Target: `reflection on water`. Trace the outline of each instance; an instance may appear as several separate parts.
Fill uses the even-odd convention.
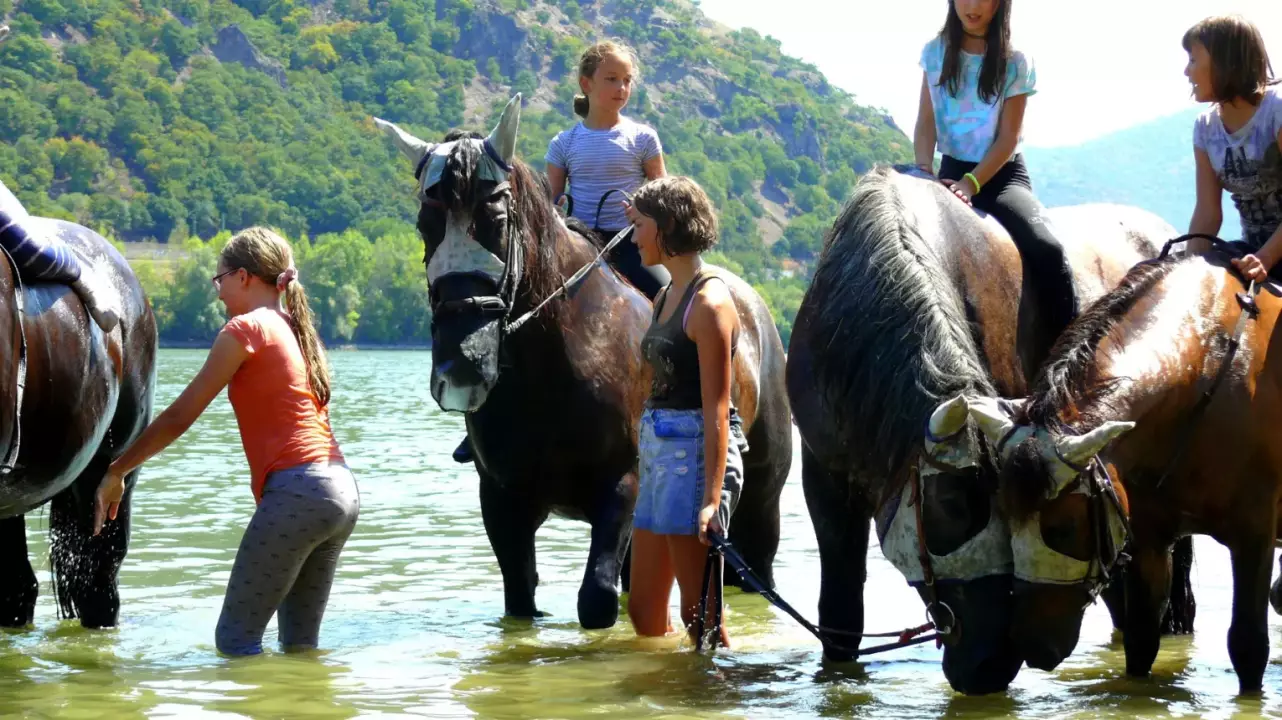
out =
[[[253,506],[246,468],[230,408],[221,397],[180,443],[145,468],[137,495],[132,547],[121,573],[122,615],[119,630],[92,633],[58,621],[45,576],[34,630],[0,633],[0,717],[345,717],[414,714],[436,717],[799,717],[1190,717],[1281,716],[1282,667],[1269,665],[1263,698],[1240,698],[1225,646],[1231,588],[1226,551],[1199,537],[1194,581],[1199,603],[1198,635],[1165,640],[1150,680],[1125,678],[1122,651],[1102,606],[1089,611],[1077,652],[1052,674],[1025,669],[1005,695],[972,699],[952,693],[939,670],[939,652],[928,644],[852,664],[827,664],[812,637],[758,597],[729,590],[726,617],[737,649],[711,657],[695,656],[677,639],[639,641],[625,622],[605,631],[582,631],[575,622],[576,593],[588,545],[587,525],[553,519],[538,534],[539,606],[553,615],[535,622],[502,619],[501,578],[482,529],[474,474],[448,457],[463,433],[461,420],[438,412],[426,390],[428,355],[414,352],[335,352],[334,424],[362,490],[362,515],[344,555],[322,633],[323,651],[301,657],[274,652],[255,658],[224,660],[213,651],[213,632],[232,558]],[[796,468],[783,496],[784,528],[776,576],[789,601],[812,618],[816,613],[819,563]],[[874,549],[869,568],[869,630],[901,628],[922,622],[922,603]],[[158,405],[169,402],[198,368],[203,351],[162,351]],[[44,511],[28,516],[28,535],[37,568],[48,568]],[[1270,615],[1274,647],[1282,646],[1282,621]]]

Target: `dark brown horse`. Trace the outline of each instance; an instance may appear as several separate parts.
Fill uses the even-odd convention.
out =
[[[514,157],[520,110],[518,94],[489,138],[455,132],[438,145],[422,141],[381,120],[376,122],[415,166],[421,204],[417,226],[423,239],[433,312],[431,393],[443,410],[464,413],[475,454],[484,524],[504,578],[506,613],[518,617],[537,617],[534,533],[550,513],[583,520],[592,526],[588,563],[579,593],[578,616],[583,627],[605,628],[617,621],[619,572],[629,543],[637,480],[639,420],[650,388],[650,374],[640,355],[640,340],[650,321],[651,306],[644,296],[601,262],[568,291],[564,284],[581,268],[592,266],[600,250],[585,227],[563,221],[553,207],[545,180]],[[732,394],[748,433],[744,493],[735,512],[731,535],[755,568],[769,576],[779,538],[779,497],[792,458],[789,413],[783,382],[784,351],[765,304],[746,284],[731,284],[742,322]]]
[[[954,612],[959,632],[945,645],[943,670],[954,688],[967,694],[1004,690],[1026,658],[1010,634],[1013,561],[1007,528],[994,503],[995,469],[958,403],[940,403],[960,394],[1021,395],[1031,372],[1042,360],[1032,348],[1046,347],[1035,305],[1029,300],[1018,251],[1003,228],[957,201],[937,182],[878,167],[863,178],[826,239],[824,251],[796,319],[789,355],[788,390],[803,441],[803,481],[821,558],[820,625],[859,633],[864,623],[862,599],[870,521],[876,515],[884,553],[929,602],[940,600]],[[1085,301],[1102,295],[1136,262],[1156,253],[1157,242],[1173,233],[1165,223],[1143,211],[1115,206],[1079,206],[1049,211],[1066,243],[1079,295]],[[910,510],[913,492],[903,490],[922,467],[921,533]],[[919,546],[929,551],[935,585],[925,586]],[[829,657],[848,660],[849,655],[827,647]]]
[[[18,282],[13,263],[0,254],[0,453],[8,467],[0,468],[0,627],[22,627],[32,623],[38,584],[27,554],[24,514],[51,502],[49,519],[54,586],[63,618],[79,618],[86,628],[114,626],[118,616],[117,572],[128,548],[131,492],[127,492],[120,507],[119,523],[111,524],[100,537],[91,536],[95,492],[111,460],[138,435],[151,419],[157,331],[150,306],[125,259],[99,234],[70,222],[29,216],[9,191],[0,184],[0,207],[34,234],[55,235],[79,254],[85,271],[100,274],[100,286],[119,294],[120,326],[105,335],[89,317],[75,292],[65,285]],[[132,489],[137,470],[125,480]]]
[[[1101,510],[1094,500],[1092,483],[1103,483],[1091,462],[1105,462],[1123,509],[1129,509],[1132,562],[1127,576],[1124,636],[1128,674],[1148,675],[1159,648],[1159,629],[1171,573],[1167,554],[1178,537],[1207,533],[1231,550],[1234,594],[1228,649],[1243,692],[1258,690],[1268,658],[1267,606],[1282,477],[1282,452],[1275,433],[1282,416],[1282,365],[1273,351],[1280,341],[1273,333],[1282,304],[1273,285],[1257,295],[1258,317],[1245,325],[1238,352],[1200,418],[1192,411],[1226,361],[1229,341],[1244,310],[1236,295],[1245,289],[1223,256],[1161,259],[1134,268],[1119,287],[1094,305],[1066,331],[1026,404],[1002,408],[980,399],[970,405],[989,437],[1008,435],[1000,487],[1013,522],[1041,530],[1017,535],[1016,542],[1043,576],[1071,565],[1086,566],[1099,556]],[[1052,644],[1081,622],[1081,587],[1045,581],[1016,616],[1016,630]]]

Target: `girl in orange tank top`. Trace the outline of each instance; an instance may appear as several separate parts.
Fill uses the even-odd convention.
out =
[[[353,529],[359,510],[359,492],[331,430],[328,411],[330,384],[325,355],[287,241],[269,230],[251,227],[232,238],[222,250],[213,283],[231,318],[218,335],[204,366],[177,399],[113,462],[99,488],[95,516],[95,534],[115,516],[125,491],[124,476],[172,443],[187,430],[225,386],[235,413],[251,475],[251,489],[258,505],[237,553],[215,639],[220,652],[236,655],[261,653],[262,635],[272,615],[278,613],[280,643],[287,649],[315,648],[339,553]]]

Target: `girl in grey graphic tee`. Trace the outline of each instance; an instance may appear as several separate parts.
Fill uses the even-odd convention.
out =
[[[1221,193],[1228,190],[1242,218],[1242,242],[1249,254],[1233,263],[1246,276],[1261,282],[1270,271],[1282,276],[1282,188],[1282,95],[1275,83],[1264,43],[1256,27],[1239,16],[1209,18],[1192,27],[1183,38],[1190,59],[1186,69],[1196,101],[1215,104],[1195,121],[1193,137],[1197,167],[1198,199],[1189,232],[1218,234],[1222,222]]]

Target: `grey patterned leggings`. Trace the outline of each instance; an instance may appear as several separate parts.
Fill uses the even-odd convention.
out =
[[[359,511],[359,494],[354,477],[345,465],[305,464],[273,472],[268,476],[259,505],[248,526],[235,559],[216,633],[216,644],[219,651],[230,656],[262,653],[262,636],[273,613],[278,613],[279,641],[285,649],[315,648],[340,553],[356,522]]]

